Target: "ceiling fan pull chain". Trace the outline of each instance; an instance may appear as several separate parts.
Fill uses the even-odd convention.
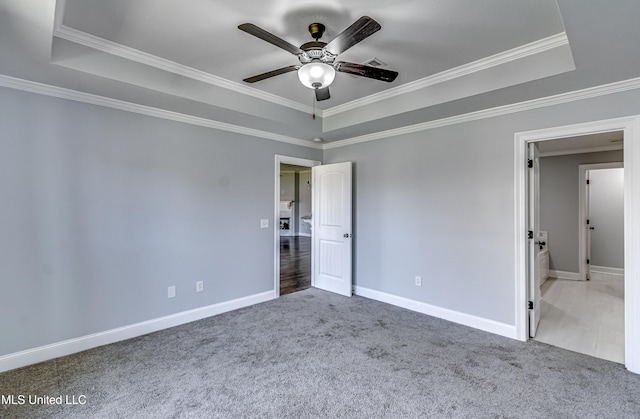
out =
[[[316,99],[315,94],[314,94],[312,102],[313,102],[313,108],[312,119],[315,120],[316,116],[315,111],[315,107]]]

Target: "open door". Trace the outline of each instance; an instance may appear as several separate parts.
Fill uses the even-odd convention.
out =
[[[312,283],[314,287],[347,296],[352,296],[352,183],[351,162],[340,163],[317,166],[312,168],[313,186],[312,190],[313,224],[312,259]]]
[[[529,331],[530,337],[535,337],[540,318],[541,294],[540,282],[539,251],[540,236],[539,229],[540,198],[539,197],[539,161],[538,148],[536,142],[530,142],[528,145],[528,168],[527,172],[528,180],[528,229],[529,233],[528,244],[528,257],[529,309]]]

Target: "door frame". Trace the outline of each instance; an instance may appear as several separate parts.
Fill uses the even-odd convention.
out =
[[[587,280],[587,269],[586,262],[588,250],[587,233],[585,228],[589,205],[588,200],[588,196],[586,192],[586,177],[587,171],[593,170],[617,168],[623,168],[624,166],[623,162],[613,162],[609,163],[583,164],[579,165],[579,279],[584,281]]]
[[[320,161],[313,160],[289,156],[279,155],[275,155],[274,186],[274,216],[273,220],[274,246],[274,298],[280,298],[280,233],[279,229],[280,207],[280,167],[281,163],[290,164],[308,167],[310,168],[316,166],[321,165]],[[313,287],[313,274],[311,277],[312,285]],[[313,235],[313,230],[311,234]]]
[[[624,223],[625,239],[624,243],[625,265],[625,366],[629,371],[640,374],[640,260],[637,256],[640,252],[640,115],[632,116],[543,129],[525,132],[515,133],[514,162],[514,185],[515,191],[514,238],[515,250],[515,322],[517,339],[524,341],[529,340],[527,315],[528,311],[527,294],[528,277],[527,272],[527,230],[526,197],[527,143],[615,131],[624,131]]]

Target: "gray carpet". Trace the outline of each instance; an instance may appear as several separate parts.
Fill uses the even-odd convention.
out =
[[[0,416],[22,418],[52,417],[159,418],[255,418],[384,417],[395,418],[444,417],[483,418],[520,417],[527,418],[594,417],[609,418],[640,417],[640,376],[627,372],[624,366],[531,341],[525,344],[360,297],[347,298],[311,289],[255,306],[6,373],[0,375],[0,395],[25,395],[25,405],[0,405]],[[66,405],[29,405],[28,395],[69,396],[86,404]]]

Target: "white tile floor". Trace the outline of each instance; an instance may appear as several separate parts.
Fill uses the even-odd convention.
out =
[[[542,286],[542,294],[541,317],[535,340],[566,349],[619,363],[624,363],[624,279],[595,279],[588,281],[577,281],[549,278]]]

